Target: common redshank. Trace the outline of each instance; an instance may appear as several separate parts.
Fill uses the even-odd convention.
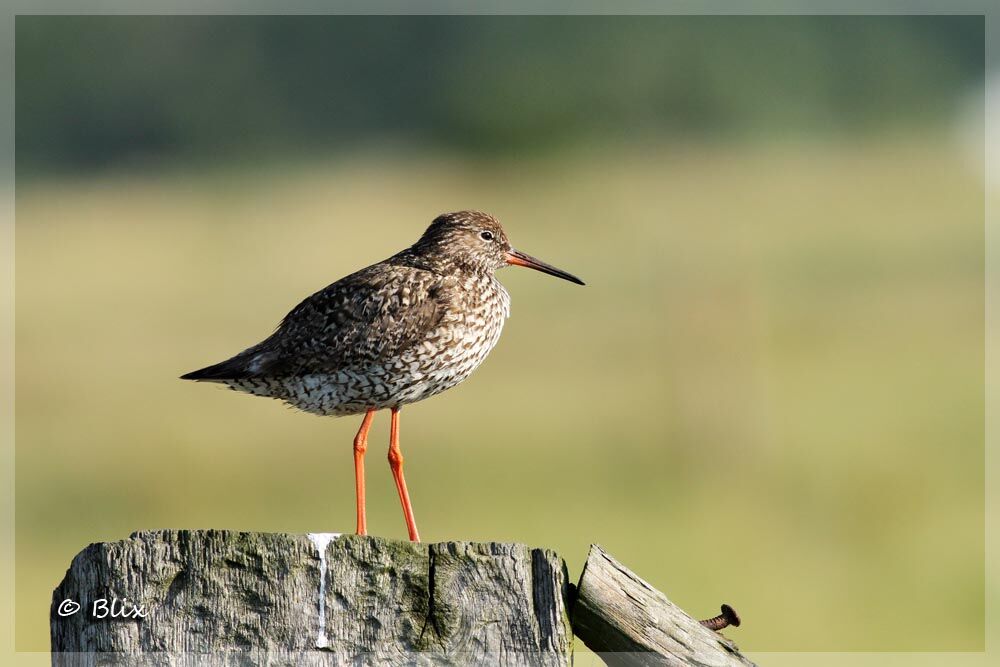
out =
[[[364,463],[368,433],[376,410],[391,410],[389,459],[411,541],[420,541],[403,473],[403,458],[399,445],[399,416],[401,407],[433,396],[461,383],[480,365],[498,341],[510,304],[509,294],[495,276],[496,271],[508,265],[527,267],[582,285],[581,279],[513,248],[496,217],[477,211],[461,211],[438,216],[415,244],[385,260],[344,277],[304,300],[286,315],[274,333],[261,342],[220,363],[183,375],[182,379],[216,382],[246,393],[279,399],[301,410],[320,415],[364,415],[354,443],[358,535],[366,534]]]

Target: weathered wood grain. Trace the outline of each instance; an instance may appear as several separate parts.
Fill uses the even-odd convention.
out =
[[[566,606],[567,581],[564,563],[554,552],[514,544],[453,542],[437,544],[417,544],[350,535],[334,538],[325,549],[324,617],[321,622],[319,601],[321,561],[315,545],[307,535],[243,533],[223,531],[159,531],[137,533],[122,541],[90,545],[77,556],[53,596],[50,624],[54,665],[241,665],[412,664],[567,665],[571,659],[572,638]],[[145,618],[94,619],[94,602],[114,599],[145,607]],[[60,605],[68,598],[83,605],[74,615],[60,616]]]
[[[682,667],[691,665],[702,667],[745,667],[754,665],[742,655],[733,643],[721,635],[706,628],[675,605],[662,593],[626,568],[597,545],[592,546],[578,585],[576,598],[571,611],[573,629],[576,635],[608,664],[627,666],[640,665]]]

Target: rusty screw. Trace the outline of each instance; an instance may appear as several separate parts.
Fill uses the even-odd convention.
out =
[[[727,604],[721,604],[721,614],[709,619],[699,621],[699,623],[710,630],[717,631],[729,626],[738,627],[741,621],[735,610]]]

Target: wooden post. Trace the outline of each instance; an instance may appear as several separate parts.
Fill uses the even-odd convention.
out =
[[[733,643],[718,633],[706,628],[667,599],[665,595],[626,568],[597,545],[592,545],[578,587],[576,599],[571,611],[573,630],[580,639],[609,665],[650,665],[680,667],[691,665],[721,667],[753,667],[752,663],[741,654]]]
[[[567,612],[567,580],[564,562],[553,552],[515,544],[451,542],[436,544],[414,544],[372,537],[243,533],[224,531],[159,531],[136,533],[124,541],[94,544],[77,555],[53,597],[51,616],[53,665],[182,665],[200,659],[212,665],[286,664],[309,665],[344,664],[386,665],[409,664],[567,665],[571,660],[572,637]]]
[[[568,611],[570,591],[564,561],[554,552],[514,544],[453,542],[425,545],[361,536],[268,534],[221,531],[157,531],[137,533],[119,542],[93,544],[77,555],[53,596],[51,618],[53,664],[62,666],[123,665],[354,665],[571,665],[573,631],[610,665],[753,667],[728,639],[704,627],[597,546],[592,546],[572,606],[572,630]]]

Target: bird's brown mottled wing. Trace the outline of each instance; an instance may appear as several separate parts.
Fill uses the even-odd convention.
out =
[[[362,368],[397,356],[410,347],[420,344],[441,321],[446,311],[448,290],[445,279],[434,273],[410,267],[383,267],[378,270],[364,269],[340,280],[307,298],[289,313],[272,336],[248,351],[247,370],[257,376],[286,376],[351,368]]]

